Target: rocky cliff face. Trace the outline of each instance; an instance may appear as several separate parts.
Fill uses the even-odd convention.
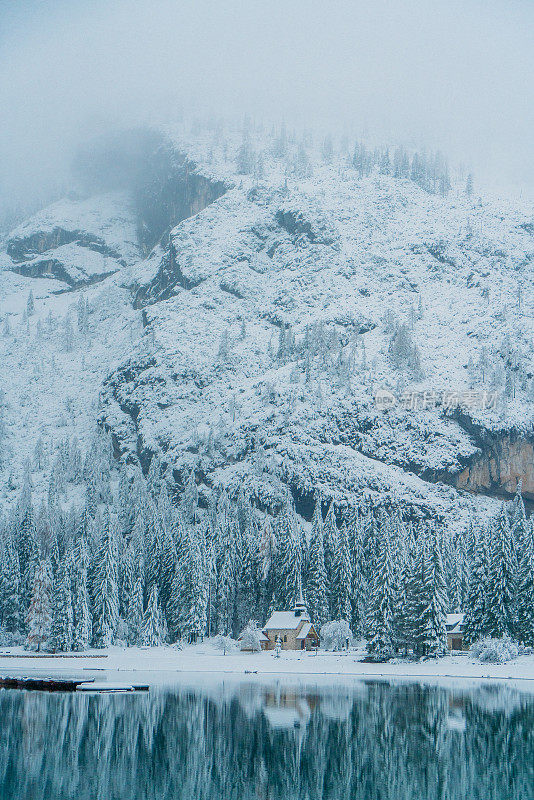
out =
[[[482,450],[465,469],[456,476],[454,483],[457,488],[477,493],[481,492],[509,499],[516,491],[520,482],[525,500],[534,501],[534,441],[514,432],[495,437],[487,437]]]

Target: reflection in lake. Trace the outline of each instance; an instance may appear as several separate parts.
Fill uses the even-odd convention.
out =
[[[459,691],[413,684],[355,683],[354,687],[298,688],[277,682],[264,686],[257,683],[211,685],[205,689],[178,687],[151,690],[149,696],[53,694],[0,690],[0,800],[222,800],[338,800],[532,800],[534,796],[534,696],[501,686],[476,687]]]

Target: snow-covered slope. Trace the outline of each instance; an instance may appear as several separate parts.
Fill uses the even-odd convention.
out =
[[[0,265],[29,277],[51,277],[73,286],[79,286],[99,279],[139,260],[140,254],[137,239],[135,215],[130,198],[120,193],[93,196],[82,200],[63,199],[19,225],[8,237],[6,245],[7,256]]]
[[[402,499],[415,515],[438,513],[453,524],[463,524],[474,504],[485,509],[496,502],[486,495],[513,492],[519,475],[523,475],[525,495],[534,499],[534,468],[531,457],[533,383],[532,352],[534,289],[533,209],[487,198],[468,197],[458,184],[445,196],[427,193],[412,181],[376,171],[360,178],[341,149],[329,164],[308,146],[306,178],[287,168],[290,158],[274,158],[269,137],[256,133],[251,145],[263,154],[262,177],[237,174],[235,157],[242,143],[239,135],[215,143],[210,135],[192,137],[182,131],[173,134],[176,147],[193,163],[204,183],[225,181],[227,192],[207,205],[188,196],[189,207],[199,212],[179,223],[144,262],[138,258],[130,201],[96,197],[82,203],[60,202],[18,228],[9,236],[0,291],[0,316],[9,319],[12,333],[0,340],[2,377],[9,385],[7,417],[11,458],[27,454],[40,431],[57,438],[68,403],[67,428],[81,437],[95,416],[113,431],[119,456],[147,468],[153,453],[158,451],[176,483],[193,466],[203,495],[221,484],[236,490],[244,481],[260,508],[279,504],[284,482],[291,485],[299,512],[308,517],[318,488],[342,509],[366,497],[375,504]],[[70,352],[53,327],[42,333],[48,315],[75,315],[80,291],[56,296],[57,282],[13,274],[38,275],[34,260],[53,258],[64,265],[71,286],[114,270],[105,261],[112,258],[117,272],[84,292],[89,304],[89,335],[76,332]],[[500,445],[507,435],[514,449],[505,481]],[[22,315],[31,286],[35,297],[35,314],[26,323]],[[376,395],[388,391],[389,409],[377,406]],[[483,491],[479,498],[457,491],[459,486]],[[89,241],[94,236],[107,246],[106,256]],[[413,410],[413,390],[427,407]],[[66,239],[56,231],[76,231],[77,238]]]

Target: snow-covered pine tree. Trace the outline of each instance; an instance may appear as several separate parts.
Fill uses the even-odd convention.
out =
[[[256,617],[259,610],[259,570],[258,531],[250,518],[243,524],[247,525],[240,537],[240,571],[237,577],[238,588],[237,597],[237,607],[236,611],[237,619],[236,627],[241,630],[251,616]]]
[[[147,478],[147,486],[152,498],[156,498],[159,496],[163,479],[163,468],[160,454],[157,451],[152,457],[148,471]]]
[[[260,590],[260,606],[261,612],[259,616],[262,620],[266,620],[270,614],[274,609],[275,601],[277,546],[277,540],[270,519],[266,518],[261,531],[259,545],[259,568]]]
[[[159,591],[159,598],[161,609],[169,626],[170,623],[171,606],[179,589],[179,580],[177,576],[178,570],[178,555],[172,530],[168,525],[168,521],[161,519],[161,541],[159,559],[159,573],[157,583]],[[183,546],[183,541],[186,541],[186,536],[179,546]]]
[[[424,556],[424,564],[421,613],[418,622],[417,648],[420,654],[433,657],[446,655],[448,651],[446,625],[447,596],[442,559],[440,538],[435,528],[430,534],[428,544],[423,550]]]
[[[528,646],[534,646],[534,527],[532,522],[527,527],[523,537],[523,544],[518,572],[518,586],[516,630],[518,640]]]
[[[119,535],[118,538],[118,579],[119,601],[119,614],[120,618],[125,619],[127,615],[127,610],[130,596],[133,588],[134,572],[134,567],[136,556],[131,540],[127,540]]]
[[[161,522],[155,505],[151,503],[150,513],[147,520],[145,535],[145,569],[144,582],[148,594],[154,584],[159,585],[161,577],[161,557],[163,533],[161,527]]]
[[[329,615],[330,619],[335,619],[335,614],[334,601],[332,595],[332,590],[335,580],[335,566],[336,554],[338,550],[338,532],[333,501],[331,501],[326,516],[323,529],[324,553],[326,576],[327,596],[329,607]]]
[[[183,517],[186,522],[190,523],[194,520],[198,505],[198,490],[197,488],[194,469],[192,469],[189,474],[184,486],[184,490],[180,505],[180,509]]]
[[[218,510],[218,534],[216,544],[216,596],[217,632],[223,635],[230,635],[233,631],[233,627],[235,612],[236,586],[236,576],[241,569],[236,546],[238,534],[238,524],[236,519],[231,517],[226,511]]]
[[[31,498],[31,485],[28,471],[26,471],[21,495],[18,506],[19,519],[16,534],[16,544],[19,556],[21,583],[21,611],[25,620],[32,592],[33,582],[39,559],[39,554],[36,536],[36,529]]]
[[[339,532],[337,542],[337,548],[334,559],[333,582],[331,589],[331,593],[333,609],[333,618],[336,620],[345,620],[350,624],[352,615],[351,600],[352,568],[350,560],[349,546],[347,529],[344,523]]]
[[[39,652],[50,636],[52,619],[51,610],[51,567],[49,562],[42,560],[39,565],[34,577],[32,595],[27,616],[27,637],[30,647],[35,648]]]
[[[102,521],[102,529],[100,543],[95,558],[92,572],[93,580],[92,594],[93,598],[93,643],[95,647],[106,647],[111,644],[119,617],[118,581],[116,551],[114,535],[109,511],[106,507]]]
[[[473,531],[472,544],[471,543],[472,559],[467,596],[465,606],[465,614],[463,626],[463,639],[466,645],[470,645],[487,635],[487,597],[486,592],[488,580],[488,567],[487,544],[485,532],[481,531]]]
[[[32,316],[35,310],[34,298],[32,289],[30,292],[27,299],[26,308],[26,312],[28,317]]]
[[[64,652],[72,649],[73,624],[73,615],[71,585],[71,579],[65,561],[62,561],[54,582],[52,601],[52,618],[50,638],[50,642],[51,646],[54,651]]]
[[[288,495],[282,510],[277,519],[277,537],[278,543],[276,565],[276,598],[279,608],[293,608],[300,596],[302,583],[302,556],[300,534],[294,508]]]
[[[377,658],[389,658],[394,652],[394,641],[393,618],[395,603],[394,578],[394,570],[392,562],[389,532],[389,526],[383,524],[380,529],[378,541],[378,552],[374,570],[367,622],[367,630],[368,634],[367,649],[369,654]]]
[[[128,626],[128,641],[129,645],[139,645],[141,641],[142,628],[144,612],[143,603],[143,594],[142,571],[141,566],[138,564],[137,573],[133,585],[132,592],[129,599],[128,608],[126,618]]]
[[[348,530],[350,557],[352,569],[351,602],[352,612],[351,629],[355,635],[363,634],[364,630],[368,597],[368,587],[363,540],[364,535],[363,526],[360,517],[355,514],[350,520]]]
[[[143,617],[141,636],[141,643],[145,646],[151,647],[160,645],[164,642],[165,629],[163,615],[159,604],[157,584],[153,584],[151,590],[147,607]]]
[[[88,586],[89,552],[87,541],[83,533],[75,542],[73,557],[73,576],[72,580],[73,586],[73,640],[72,644],[73,650],[80,651],[86,650],[90,644],[92,633],[92,623],[90,609],[90,600]]]
[[[398,570],[397,587],[395,602],[393,624],[395,643],[395,650],[407,654],[410,649],[415,651],[416,631],[416,623],[418,618],[420,602],[420,587],[417,570],[417,558],[419,554],[418,546],[413,535],[413,531],[410,528],[400,566]]]
[[[312,621],[318,630],[328,621],[329,617],[326,583],[326,571],[324,557],[323,522],[321,508],[321,498],[318,497],[316,503],[312,520],[311,537],[309,551],[306,590],[307,607]]]
[[[19,561],[19,557],[11,539],[7,539],[2,555],[1,566],[1,624],[5,631],[13,633],[20,631],[22,626],[21,582]]]
[[[529,535],[529,524],[527,520],[525,508],[522,496],[522,481],[519,480],[514,500],[509,505],[509,513],[512,547],[512,560],[514,568],[516,571],[516,584],[514,588],[515,594],[514,603],[515,607],[513,613],[516,618],[519,611],[518,604],[520,600],[520,588],[521,578],[519,574],[519,566],[524,559],[526,543]]]
[[[474,189],[474,181],[473,174],[469,173],[467,177],[466,184],[466,192],[467,196],[471,197],[473,193]]]
[[[181,637],[189,642],[194,642],[205,634],[206,623],[207,601],[207,584],[201,549],[201,539],[200,530],[190,528],[183,548],[178,570],[177,592],[174,601],[175,607],[173,616],[177,621],[177,626]]]
[[[515,633],[514,603],[515,599],[516,575],[512,542],[512,537],[506,509],[503,503],[499,516],[490,524],[488,554],[489,558],[487,587],[486,632],[489,636],[500,637],[507,634],[513,637]]]

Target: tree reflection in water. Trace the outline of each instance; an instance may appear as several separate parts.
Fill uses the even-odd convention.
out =
[[[348,688],[297,689],[281,685],[238,684],[205,690],[176,687],[152,690],[148,696],[52,694],[6,690],[0,692],[0,797],[4,800],[225,800],[327,800],[531,800],[534,796],[534,696],[501,686],[488,686],[456,691],[446,688],[372,682]]]

